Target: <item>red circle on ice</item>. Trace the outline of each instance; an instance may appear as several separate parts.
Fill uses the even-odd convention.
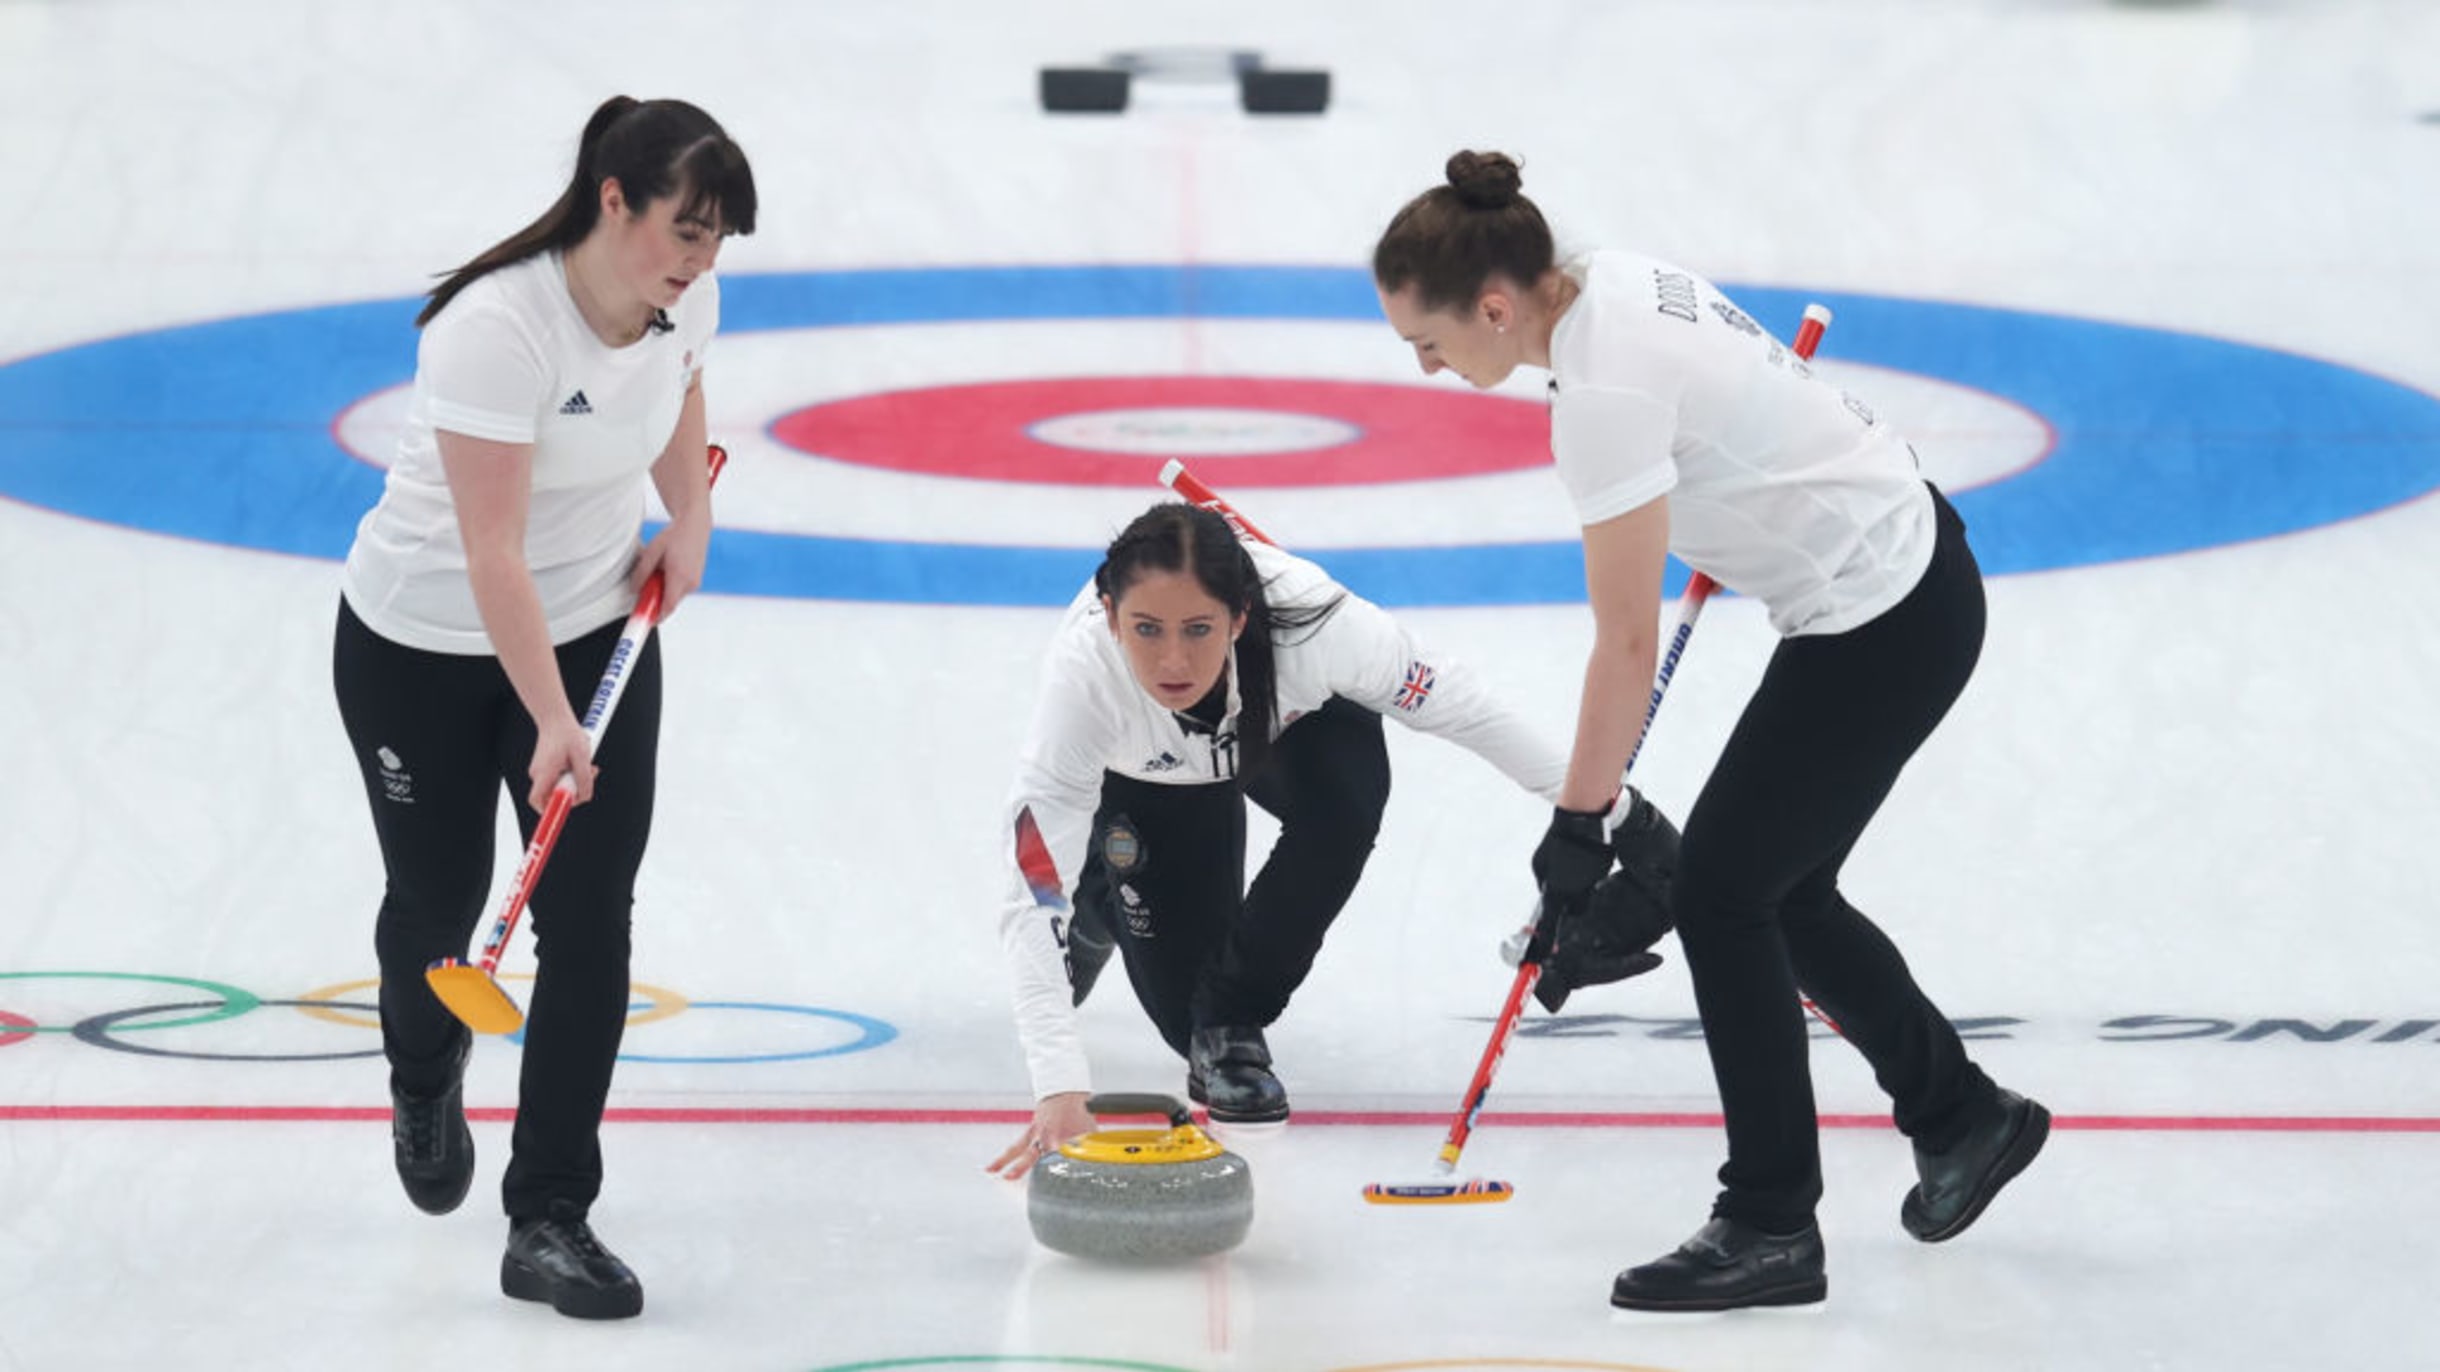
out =
[[[1070,485],[1152,484],[1168,459],[1189,459],[1223,488],[1320,486],[1450,478],[1532,468],[1549,462],[1549,426],[1543,404],[1504,396],[1384,383],[1231,377],[1133,377],[1001,382],[887,392],[818,404],[786,414],[770,428],[775,439],[800,451],[840,462],[924,474]]]

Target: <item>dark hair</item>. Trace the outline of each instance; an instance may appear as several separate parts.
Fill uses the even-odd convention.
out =
[[[1272,725],[1277,721],[1275,648],[1278,630],[1311,630],[1335,612],[1344,596],[1336,596],[1321,605],[1275,610],[1268,601],[1265,582],[1228,520],[1214,512],[1183,502],[1166,501],[1156,504],[1128,524],[1110,544],[1094,576],[1096,590],[1115,604],[1148,569],[1173,572],[1190,569],[1201,589],[1247,620],[1235,651],[1241,709],[1237,731],[1238,779],[1241,783],[1256,774],[1270,753]]]
[[[1397,211],[1373,252],[1373,272],[1380,290],[1394,294],[1414,282],[1424,310],[1465,309],[1471,307],[1492,274],[1503,274],[1521,286],[1532,286],[1555,264],[1553,237],[1541,212],[1521,191],[1521,166],[1504,153],[1460,151],[1447,159],[1445,184],[1423,192]]]
[[[668,99],[645,101],[615,95],[597,108],[582,130],[571,180],[561,196],[540,218],[443,277],[414,322],[420,327],[430,321],[465,287],[488,273],[547,251],[572,249],[592,231],[600,216],[600,185],[616,177],[634,213],[666,195],[684,193],[679,217],[692,217],[716,207],[722,234],[752,234],[758,199],[746,155],[710,115],[690,103]]]

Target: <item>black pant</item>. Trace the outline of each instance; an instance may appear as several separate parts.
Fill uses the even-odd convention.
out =
[[[1330,925],[1354,891],[1376,837],[1391,785],[1380,716],[1372,712],[1336,697],[1282,731],[1264,768],[1241,790],[1235,781],[1175,786],[1107,773],[1075,899],[1078,918],[1107,922],[1122,953],[1137,997],[1166,1041],[1183,1056],[1194,1028],[1271,1025],[1308,973]],[[1279,838],[1250,889],[1245,885],[1246,795],[1280,820]]]
[[[525,802],[536,729],[495,657],[435,653],[402,646],[373,632],[342,602],[334,647],[334,678],[340,711],[366,785],[388,881],[375,928],[383,1034],[393,1087],[426,1095],[443,1085],[463,1028],[427,988],[424,969],[442,957],[466,957],[494,878],[497,803],[505,786],[528,842],[540,816]],[[630,921],[634,882],[651,827],[662,688],[658,635],[648,638],[594,759],[600,770],[592,800],[572,811],[529,905],[539,964],[527,1006],[517,1115],[503,1187],[504,1208],[512,1220],[549,1215],[555,1200],[582,1213],[600,1191],[599,1126],[629,1007]],[[623,625],[614,623],[556,649],[563,686],[580,713],[591,698]]]
[[[1986,620],[1981,577],[1954,509],[1934,490],[1938,536],[1936,553],[1920,584],[1896,607],[1844,634],[1784,638],[1684,825],[1673,903],[1726,1119],[1729,1152],[1714,1213],[1783,1233],[1809,1225],[1822,1188],[1802,989],[1869,1060],[1905,1134],[1927,1147],[1943,1147],[1995,1105],[1995,1087],[1967,1055],[1952,1026],[1915,983],[1896,946],[1838,892],[1839,869],[1906,764],[1963,690],[1979,655]]]

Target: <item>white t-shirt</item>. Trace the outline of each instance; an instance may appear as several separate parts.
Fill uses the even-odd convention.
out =
[[[1091,1088],[1062,953],[1071,892],[1081,873],[1106,771],[1156,783],[1205,786],[1234,776],[1239,705],[1233,657],[1226,715],[1217,730],[1190,729],[1140,688],[1089,584],[1070,605],[1044,665],[1034,718],[1022,751],[1001,834],[1010,884],[1001,919],[1001,938],[1014,977],[1016,1018],[1036,1098]],[[1320,606],[1339,596],[1338,608],[1316,627],[1275,631],[1276,704],[1282,728],[1336,696],[1470,749],[1537,796],[1554,801],[1566,773],[1567,756],[1486,689],[1468,667],[1423,646],[1384,610],[1346,591],[1314,564],[1265,544],[1246,544],[1275,611]]]
[[[1582,288],[1552,334],[1552,441],[1559,474],[1588,527],[1668,495],[1671,550],[1685,563],[1765,605],[1774,626],[1785,635],[1838,633],[1869,621],[1904,598],[1929,565],[1936,534],[1932,505],[1911,448],[1863,403],[1831,386],[1703,279],[1665,262],[1622,251],[1599,251],[1571,260],[1562,269]]]
[[[618,349],[607,345],[587,326],[569,293],[561,255],[551,251],[490,273],[469,285],[422,330],[411,405],[381,500],[361,521],[344,570],[343,593],[356,614],[377,634],[412,648],[484,656],[494,651],[475,604],[457,517],[434,434],[439,430],[532,448],[532,485],[524,553],[555,645],[625,616],[633,604],[626,578],[638,550],[649,468],[668,445],[719,320],[719,285],[709,272],[699,277],[668,313],[672,328]]]

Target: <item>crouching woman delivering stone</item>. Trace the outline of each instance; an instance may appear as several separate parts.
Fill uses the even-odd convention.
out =
[[[1188,1094],[1222,1123],[1279,1122],[1290,1114],[1264,1035],[1309,971],[1331,922],[1352,894],[1373,845],[1390,787],[1383,716],[1465,746],[1542,799],[1555,797],[1568,760],[1459,663],[1434,655],[1382,609],[1345,590],[1314,564],[1267,545],[1241,542],[1221,516],[1174,501],[1154,506],[1117,536],[1092,582],[1071,605],[1050,651],[1003,829],[1011,886],[1000,927],[1015,981],[1015,1012],[1038,1105],[1026,1133],[990,1166],[1021,1177],[1037,1156],[1094,1127],[1084,1104],[1092,1088],[1075,1013],[1115,946],[1145,1012],[1188,1065]],[[1591,906],[1561,926],[1544,974],[1552,994],[1650,969],[1659,960],[1645,951],[1668,927],[1651,874],[1674,865],[1676,832],[1641,798],[1619,807],[1618,843],[1633,859],[1597,889]],[[1279,838],[1249,888],[1245,879],[1246,796],[1280,820]]]

